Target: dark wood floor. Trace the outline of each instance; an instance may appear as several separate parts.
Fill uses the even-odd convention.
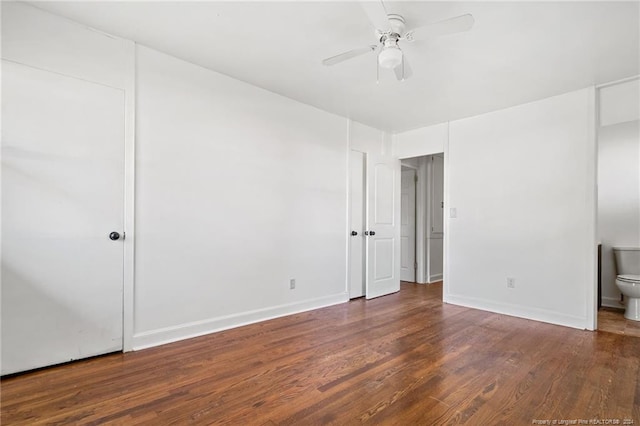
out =
[[[4,379],[1,383],[2,424],[173,424],[304,425],[361,423],[411,425],[467,424],[472,425],[531,425],[534,420],[562,420],[629,419],[640,425],[640,338],[602,332],[588,332],[443,304],[440,285],[403,284],[400,293],[368,301],[360,300],[133,353],[111,355]]]

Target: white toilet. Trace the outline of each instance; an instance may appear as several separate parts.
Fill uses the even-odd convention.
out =
[[[636,321],[640,321],[640,248],[622,247],[613,247],[617,272],[616,284],[626,300],[625,318]]]

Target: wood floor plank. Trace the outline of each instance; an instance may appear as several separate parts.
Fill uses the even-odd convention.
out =
[[[371,300],[358,299],[348,303],[294,315],[132,353],[109,355],[1,379],[1,424],[122,424],[126,425],[197,424],[278,425],[323,424],[468,424],[532,424],[532,420],[603,419],[629,419],[640,425],[640,339],[631,333],[587,332],[442,303],[442,286],[403,283],[399,293]]]
[[[598,311],[598,329],[601,331],[605,331],[614,333],[640,337],[640,321],[635,321],[624,318],[624,309],[604,307]]]

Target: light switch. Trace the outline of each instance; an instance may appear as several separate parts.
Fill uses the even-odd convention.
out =
[[[457,218],[457,209],[455,208],[450,208],[450,218]]]

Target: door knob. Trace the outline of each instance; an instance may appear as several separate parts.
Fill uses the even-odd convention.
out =
[[[369,235],[372,236],[376,235],[375,234],[375,231],[369,231]]]
[[[357,236],[358,234],[358,232],[356,231],[351,231],[351,236]]]
[[[112,232],[109,234],[109,238],[114,241],[120,239],[120,234],[117,232]]]

